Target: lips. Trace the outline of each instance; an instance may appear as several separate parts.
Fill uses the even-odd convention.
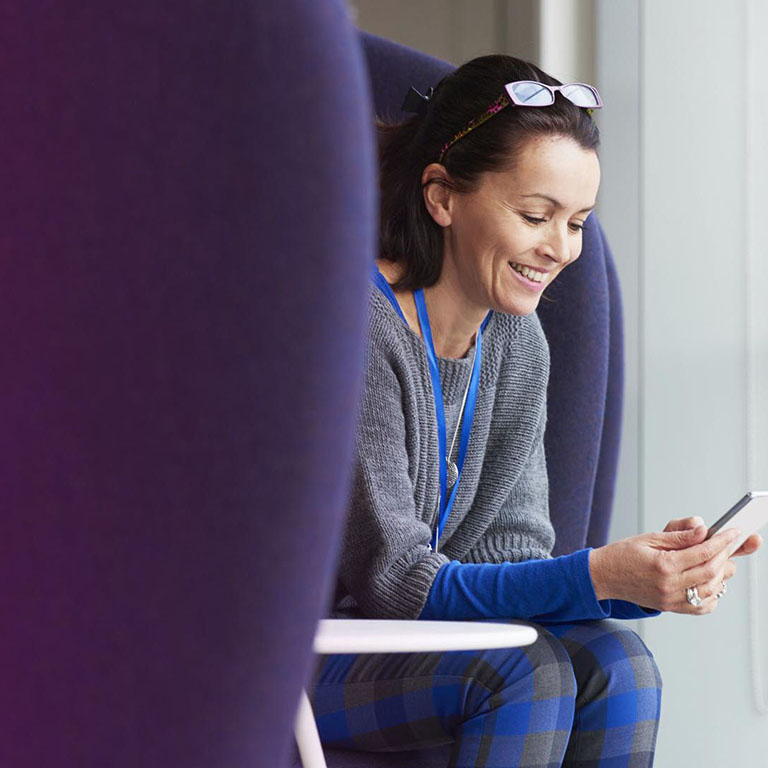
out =
[[[546,277],[550,270],[545,268],[535,267],[526,264],[522,264],[514,262],[509,262],[510,266],[516,271],[533,280],[536,282],[546,280]]]
[[[517,280],[533,293],[540,293],[550,281],[546,278],[540,281],[532,280],[526,277],[515,269],[510,261],[509,265],[511,271]]]

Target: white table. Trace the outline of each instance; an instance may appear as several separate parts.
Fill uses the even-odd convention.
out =
[[[314,641],[314,651],[319,654],[430,652],[480,649],[512,648],[532,644],[537,638],[537,631],[526,624],[481,622],[405,621],[366,619],[326,619],[320,621]],[[306,692],[302,691],[295,726],[296,741],[304,768],[327,768],[311,706]]]

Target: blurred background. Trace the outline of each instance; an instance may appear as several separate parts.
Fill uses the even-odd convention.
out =
[[[562,81],[582,81],[597,85],[606,107],[600,112],[602,180],[598,211],[615,256],[623,290],[626,343],[625,419],[611,540],[663,527],[669,519],[697,514],[712,523],[748,490],[768,490],[768,215],[768,85],[763,74],[768,70],[768,4],[754,0],[677,0],[387,0],[350,0],[351,11],[358,27],[458,64],[479,54],[502,52],[529,59]],[[715,615],[695,618],[669,614],[637,625],[661,667],[665,686],[656,766],[663,768],[686,766],[764,765],[768,751],[768,555],[761,553],[740,565]]]

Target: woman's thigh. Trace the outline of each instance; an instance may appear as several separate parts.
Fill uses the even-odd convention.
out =
[[[639,766],[652,764],[659,722],[662,683],[659,671],[652,654],[640,637],[624,622],[613,620],[547,626],[548,630],[558,638],[570,657],[577,684],[573,733],[567,749],[564,765],[597,765],[601,762]]]
[[[374,751],[413,749],[457,742],[457,749],[469,753],[501,752],[515,757],[515,764],[527,765],[550,764],[534,761],[533,752],[558,755],[552,763],[558,765],[571,731],[576,690],[570,660],[559,639],[540,626],[537,642],[523,648],[435,653],[336,655],[319,657],[312,692],[312,703],[322,741],[331,746]],[[471,759],[457,764],[472,764]]]

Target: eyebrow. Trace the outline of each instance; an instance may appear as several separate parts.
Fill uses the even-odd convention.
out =
[[[552,204],[556,209],[561,210],[565,208],[563,204],[550,196],[539,193],[532,193],[534,194],[520,195],[520,197],[527,198],[537,197],[546,200]],[[592,205],[577,212],[580,213],[586,213],[592,211],[597,203],[593,203]]]

